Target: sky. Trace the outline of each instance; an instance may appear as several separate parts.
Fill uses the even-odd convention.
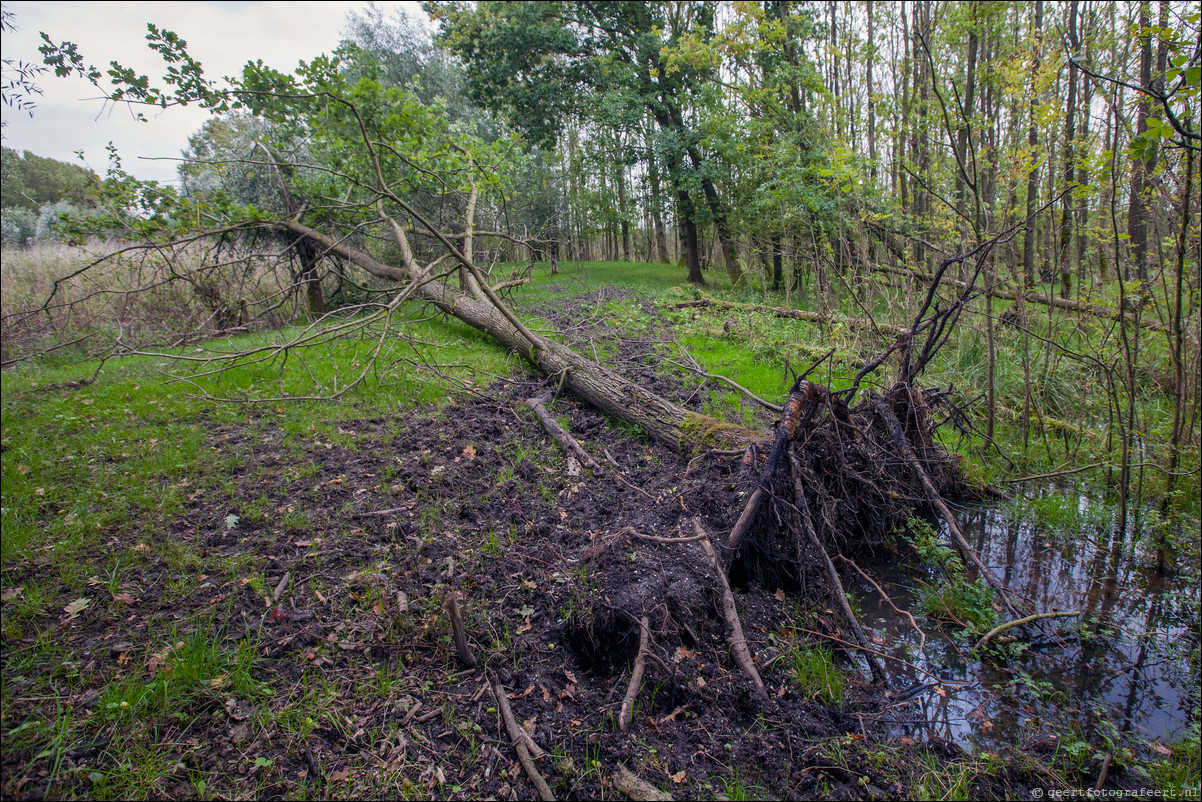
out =
[[[145,43],[147,22],[180,35],[209,78],[240,74],[243,63],[256,59],[287,73],[302,61],[336,48],[349,11],[363,11],[368,2],[326,2],[3,2],[3,9],[13,13],[15,30],[3,32],[2,48],[4,60],[40,63],[41,30],[53,40],[75,42],[85,62],[105,70],[112,59],[154,78],[161,74],[161,60]],[[78,164],[77,151],[82,151],[87,165],[102,175],[107,166],[106,145],[111,141],[118,149],[125,170],[140,178],[174,182],[179,156],[188,139],[210,115],[197,107],[143,110],[149,122],[137,122],[128,108],[98,101],[98,90],[84,79],[58,78],[48,71],[36,80],[43,92],[31,116],[4,106],[3,146]],[[398,9],[425,20],[419,2],[376,2],[389,20]]]

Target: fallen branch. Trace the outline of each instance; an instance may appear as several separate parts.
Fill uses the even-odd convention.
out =
[[[707,534],[698,519],[694,518],[693,525],[697,535],[702,536],[700,542],[718,575],[723,597],[723,612],[728,628],[728,641],[734,658],[750,677],[755,685],[758,693],[762,698],[767,698],[768,694],[764,683],[755,666],[746,642],[733,595],[724,568],[719,560]]]
[[[649,618],[644,615],[640,621],[640,641],[638,651],[633,666],[630,681],[621,708],[619,718],[619,729],[624,732],[628,729],[633,713],[633,706],[640,689],[650,643],[649,630]]]
[[[618,534],[623,534],[646,541],[667,544],[681,544],[699,541],[709,536],[704,534],[685,537],[673,538],[647,535],[639,532],[632,527],[624,527]]]
[[[985,634],[974,646],[974,650],[979,651],[994,637],[1005,630],[1030,623],[1039,620],[1064,617],[1073,617],[1081,615],[1081,611],[1054,611],[1054,612],[1034,614],[1023,618],[1006,622],[994,628]]]
[[[455,592],[451,592],[447,595],[446,606],[449,611],[456,650],[459,659],[467,668],[475,668],[478,664],[469,646]]]
[[[948,527],[949,534],[963,557],[974,565],[984,579],[999,592],[1000,597],[1012,616],[1018,617],[1019,613],[1009,599],[1010,591],[992,570],[988,568],[965,539],[954,517],[922,466],[900,423],[892,410],[879,395],[872,393],[869,397],[869,403],[891,435],[901,455],[920,479],[929,501],[941,515]]]
[[[285,572],[285,573],[274,590],[273,597],[274,602],[278,605],[287,587],[291,577],[290,572]]]
[[[576,440],[568,434],[558,422],[549,414],[544,405],[551,397],[551,390],[536,398],[527,399],[526,403],[531,407],[542,426],[552,438],[569,457],[569,474],[571,474],[571,459],[573,458],[582,465],[598,473],[602,471],[600,464],[592,457],[586,453]]]
[[[872,651],[867,639],[858,621],[847,600],[847,595],[830,557],[818,538],[812,521],[801,478],[801,465],[795,456],[790,453],[789,457],[797,507],[801,516],[803,528],[811,545],[823,562],[831,586],[830,591],[849,626],[864,655],[874,679],[879,682],[884,682],[886,678],[883,667],[872,655]]]
[[[776,413],[780,413],[782,409],[781,405],[774,404],[762,398],[726,376],[711,373],[699,367],[682,364],[673,360],[665,360],[667,363],[691,372],[704,378],[722,381],[742,393],[752,401]]]
[[[511,709],[504,689],[499,681],[494,680],[491,684],[491,688],[514,748],[518,755],[520,762],[528,777],[538,792],[541,799],[545,802],[554,802],[555,798],[546,782],[536,768],[530,751],[527,747],[528,736],[523,736],[524,730],[518,725]]]
[[[624,765],[619,764],[613,777],[615,786],[630,799],[636,802],[673,802],[673,797],[640,778],[629,770]]]
[[[912,627],[920,635],[919,652],[924,650],[926,637],[924,632],[918,626],[912,614],[905,610],[899,609],[886,592],[853,561],[840,553],[836,558],[844,562],[850,566],[879,593],[881,597],[894,611],[908,619]]]

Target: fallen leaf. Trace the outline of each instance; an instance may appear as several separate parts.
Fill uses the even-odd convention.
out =
[[[7,602],[23,598],[24,590],[23,586],[14,586],[16,587],[5,588],[0,594],[0,601]]]
[[[935,687],[935,693],[941,697],[946,699],[947,692],[944,688],[940,687]]]
[[[34,489],[34,495],[41,497],[45,495],[45,489],[41,487]]]
[[[912,738],[908,736],[902,736],[898,737],[898,744],[905,746],[911,746],[915,745],[916,741]]]
[[[509,694],[508,698],[512,700],[518,700],[523,699],[527,697],[531,694],[534,689],[534,685],[532,684],[527,687],[527,689],[520,694]]]
[[[545,686],[539,685],[542,692],[543,701],[548,703],[552,700],[548,690]]]
[[[681,784],[685,781],[686,777],[686,772],[683,770],[677,773],[670,776],[671,780],[676,784]]]
[[[462,450],[461,455],[465,457],[470,460],[475,458],[477,454],[476,450],[473,446],[469,444]]]
[[[28,465],[20,464],[17,468],[18,473],[22,475],[28,474],[30,469]]]
[[[578,684],[578,681],[575,675],[570,671],[564,669],[563,673],[569,681],[573,684]]]
[[[537,715],[523,722],[522,726],[525,731],[530,734],[533,735],[535,731],[537,722]],[[533,689],[533,685],[527,692]]]
[[[327,780],[331,782],[339,782],[346,781],[350,776],[350,770],[345,768],[344,769],[334,772],[327,776]]]
[[[992,731],[994,725],[992,720],[987,720],[981,722],[981,729],[986,732]]]
[[[782,589],[778,589],[774,594],[774,598],[779,602],[785,602],[787,597],[785,591]]]
[[[522,634],[532,629],[532,625],[528,616],[522,625],[519,625],[516,630],[517,634]]]
[[[225,708],[230,717],[236,721],[243,721],[249,718],[252,711],[252,707],[249,701],[231,698],[225,703]]]
[[[81,597],[71,602],[62,609],[67,616],[68,621],[72,620],[76,617],[83,611],[91,605],[91,599],[86,597]]]
[[[1173,750],[1162,743],[1158,741],[1150,743],[1150,746],[1154,751],[1163,756],[1170,756],[1173,754]]]
[[[118,604],[132,604],[134,600],[130,594],[126,593],[117,593],[112,595],[112,602]]]

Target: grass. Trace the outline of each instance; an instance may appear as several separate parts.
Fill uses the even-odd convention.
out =
[[[844,702],[845,690],[845,682],[843,673],[838,667],[830,650],[819,647],[799,645],[791,649],[785,656],[785,663],[801,693],[808,698],[816,699],[831,707],[841,708]]]

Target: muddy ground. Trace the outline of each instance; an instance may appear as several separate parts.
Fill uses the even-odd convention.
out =
[[[255,677],[274,691],[267,697],[240,700],[214,684],[173,727],[96,728],[92,742],[72,745],[62,776],[82,779],[47,789],[35,755],[5,752],[1,791],[9,799],[84,792],[86,771],[120,762],[123,739],[136,738],[179,753],[178,773],[156,782],[150,794],[194,799],[196,776],[208,777],[208,794],[264,797],[394,795],[515,799],[536,798],[496,711],[487,676],[504,683],[515,715],[547,753],[536,765],[559,798],[620,798],[611,778],[620,763],[678,798],[907,798],[918,775],[964,758],[953,744],[899,742],[888,729],[889,701],[849,660],[846,699],[836,708],[806,697],[793,681],[785,654],[812,633],[847,638],[822,591],[739,562],[732,574],[745,633],[770,694],[764,701],[728,654],[717,581],[702,581],[698,544],[660,544],[633,538],[625,529],[663,537],[686,535],[695,516],[718,536],[729,531],[754,480],[738,455],[679,456],[565,396],[550,408],[604,469],[575,475],[523,402],[551,386],[532,377],[501,382],[438,413],[342,422],[339,443],[286,435],[265,415],[242,426],[211,431],[215,458],[236,453],[243,459],[229,480],[269,513],[255,517],[201,493],[149,543],[150,556],[183,546],[196,554],[198,570],[240,554],[255,555],[259,582],[216,572],[181,598],[166,591],[175,574],[159,556],[148,557],[129,593],[144,602],[128,619],[86,614],[45,624],[82,668],[66,702],[78,718],[92,716],[107,682],[126,675],[153,677],[166,623],[207,621],[210,637],[225,644],[256,643]],[[652,323],[641,337],[619,336],[592,317],[600,299],[593,293],[535,310],[630,376],[672,399],[699,409],[705,392],[693,378],[661,370],[668,332]],[[654,644],[632,726],[621,733],[616,724],[638,643],[638,608],[651,622]],[[1011,764],[974,778],[974,795],[1005,797],[1039,784],[1040,771]],[[458,593],[471,649],[483,668],[465,668],[456,657],[444,601]],[[294,708],[314,711],[308,726],[296,726],[287,713]],[[10,566],[12,582],[43,566]],[[27,715],[46,715],[45,701],[30,700]]]

